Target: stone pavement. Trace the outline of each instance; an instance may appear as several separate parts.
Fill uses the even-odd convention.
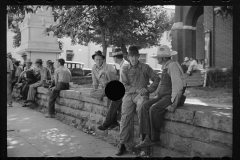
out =
[[[109,157],[116,157],[115,155],[117,148],[108,143],[94,137],[85,133],[80,131],[73,127],[65,124],[55,119],[51,119],[45,118],[43,114],[39,112],[26,107],[26,108],[21,107],[20,103],[13,102],[13,108],[7,107],[7,142],[8,144],[7,149],[8,153],[8,157]],[[130,154],[125,155],[120,157],[136,157]]]

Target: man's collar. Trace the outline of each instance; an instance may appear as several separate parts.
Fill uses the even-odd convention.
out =
[[[130,65],[129,64],[128,69],[132,68],[133,67],[137,67],[142,68],[142,64],[138,59],[138,64],[135,66],[131,65],[131,62]]]
[[[162,67],[162,69],[165,69],[167,65],[171,62],[172,62],[172,59],[168,60]]]
[[[98,69],[102,69],[105,65],[107,63],[103,62],[101,66],[99,68],[96,64],[96,68]]]

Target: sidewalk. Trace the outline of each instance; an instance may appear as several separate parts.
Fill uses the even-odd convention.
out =
[[[85,133],[80,131],[73,127],[65,124],[55,119],[51,119],[45,118],[43,114],[37,111],[31,109],[27,107],[23,108],[20,103],[13,102],[13,108],[7,107],[7,138],[8,144],[7,149],[8,153],[8,157],[74,157],[112,157],[116,157],[117,148],[108,143],[94,137]],[[125,155],[120,157],[136,157],[130,154]]]

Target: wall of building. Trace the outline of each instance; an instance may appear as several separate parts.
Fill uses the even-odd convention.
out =
[[[205,43],[204,38],[204,28],[203,24],[204,20],[204,15],[202,15],[198,18],[196,28],[196,59],[203,59],[205,58],[204,47]]]

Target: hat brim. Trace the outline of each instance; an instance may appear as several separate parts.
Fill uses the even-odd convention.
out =
[[[106,56],[102,55],[95,54],[93,55],[92,56],[93,61],[96,55],[98,56],[102,56],[103,59],[105,59],[105,57]]]
[[[170,55],[157,55],[151,56],[152,58],[163,57],[161,58],[167,57],[171,57],[178,54],[177,53],[176,51],[170,51]]]

